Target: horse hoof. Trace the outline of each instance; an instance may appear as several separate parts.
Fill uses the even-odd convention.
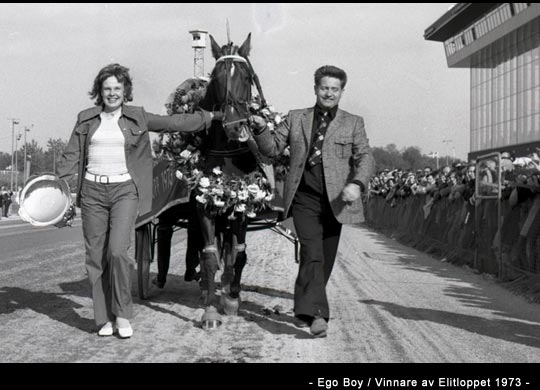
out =
[[[225,315],[234,316],[236,316],[238,313],[240,301],[240,298],[233,298],[227,294],[223,294],[221,297],[221,304],[223,308]]]
[[[205,313],[202,315],[201,320],[202,328],[206,330],[212,330],[217,328],[222,324],[221,317],[217,311],[213,306],[210,306],[205,309]]]

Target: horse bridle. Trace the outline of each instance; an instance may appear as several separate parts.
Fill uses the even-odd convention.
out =
[[[266,107],[266,102],[258,77],[253,68],[249,59],[238,55],[230,54],[232,55],[224,55],[220,57],[216,60],[216,64],[222,61],[228,60],[232,60],[232,62],[238,62],[246,64],[252,81],[255,85],[259,94],[261,101],[261,107]],[[245,104],[247,108],[248,102],[237,102],[230,98],[231,90],[231,75],[230,68],[227,66],[226,93],[224,106],[229,105],[234,107],[238,111],[239,111],[236,107],[240,104]],[[234,121],[226,122],[225,116],[222,125],[225,127],[235,124],[240,123],[244,123],[248,122],[248,118],[242,118]]]

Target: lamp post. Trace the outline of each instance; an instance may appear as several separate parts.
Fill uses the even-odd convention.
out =
[[[439,159],[438,152],[432,152],[428,155],[432,158],[436,158],[436,168],[438,171],[439,167]]]
[[[24,138],[24,167],[23,182],[27,182],[26,181],[29,175],[29,173],[27,169],[27,148],[26,133],[30,131],[31,129],[27,127],[25,127]],[[34,126],[32,123],[31,127],[33,130],[33,126]]]
[[[15,124],[19,124],[19,119],[11,118],[7,118],[12,121],[11,122],[12,126],[12,136],[11,155],[11,172],[10,189],[13,193],[13,182],[14,154],[14,128]]]
[[[17,191],[18,187],[18,146],[18,142],[21,138],[23,136],[19,133],[16,138],[15,149],[15,188]]]
[[[445,145],[446,143],[446,149],[445,147],[446,155],[446,165],[448,166],[449,163],[448,158],[448,144],[452,142],[452,140],[451,139],[447,139],[442,141]]]

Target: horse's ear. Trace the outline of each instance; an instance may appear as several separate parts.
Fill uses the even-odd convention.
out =
[[[216,60],[220,58],[222,55],[222,51],[220,47],[214,39],[212,35],[210,33],[209,38],[210,36],[212,54],[213,56]]]
[[[248,36],[238,51],[238,54],[243,57],[246,58],[249,56],[251,47],[251,33],[249,33]]]

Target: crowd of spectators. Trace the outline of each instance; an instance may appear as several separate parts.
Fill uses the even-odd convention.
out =
[[[479,191],[484,196],[497,195],[500,181],[503,200],[509,198],[513,195],[515,199],[510,199],[514,204],[540,191],[540,159],[537,153],[533,153],[525,157],[516,158],[506,152],[501,154],[501,160],[493,159],[482,160],[477,164],[476,160],[468,163],[456,162],[436,170],[428,166],[414,171],[397,168],[380,170],[372,177],[369,184],[368,196],[382,196],[392,208],[402,199],[419,194],[427,194],[427,202],[434,202],[442,198],[447,198],[451,202],[462,200],[474,205],[477,198],[475,181],[477,176],[476,169],[478,169]],[[500,180],[498,173],[498,163],[501,167],[501,175]]]

